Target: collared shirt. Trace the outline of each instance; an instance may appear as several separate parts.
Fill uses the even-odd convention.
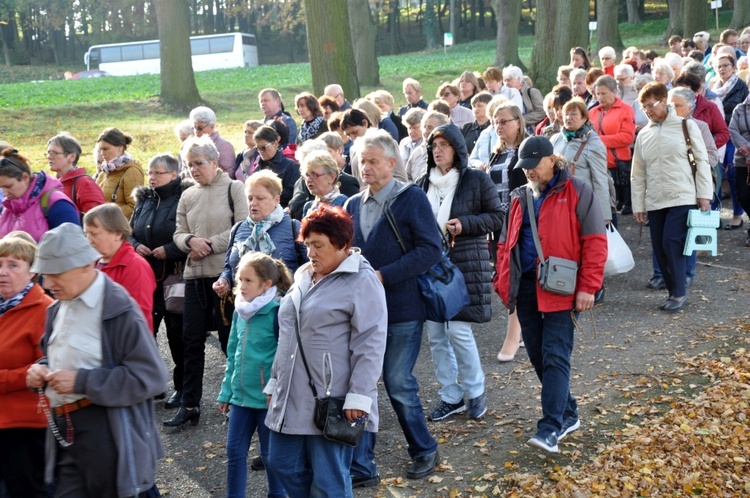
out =
[[[362,196],[362,201],[360,213],[360,227],[363,237],[366,241],[375,224],[383,214],[385,202],[390,199],[391,195],[402,183],[391,177],[391,180],[379,191],[373,196],[369,188],[365,190]]]
[[[52,371],[63,369],[72,370],[100,368],[103,364],[102,359],[102,329],[103,299],[105,287],[105,275],[97,271],[97,276],[92,284],[78,297],[70,301],[62,301],[54,321],[48,349],[48,368]],[[55,407],[76,401],[85,397],[81,394],[66,394],[64,397],[48,386],[45,392],[48,398],[50,407]]]
[[[528,209],[524,208],[524,212],[522,225],[520,233],[521,255],[521,267],[523,273],[537,270],[537,260],[538,256],[531,226]],[[541,193],[538,199],[533,199],[534,211],[534,218],[538,221],[539,212],[542,204],[547,195],[556,184],[559,178],[559,171],[557,171],[546,187]],[[532,195],[530,188],[525,195]]]

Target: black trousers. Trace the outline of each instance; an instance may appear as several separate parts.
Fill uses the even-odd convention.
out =
[[[152,317],[155,334],[158,332],[162,319],[165,324],[170,354],[175,366],[173,370],[173,381],[175,390],[181,391],[183,386],[184,366],[183,323],[183,315],[167,312],[164,299],[163,287],[163,283],[158,283],[154,295],[153,312]]]
[[[199,278],[186,281],[183,322],[184,369],[183,394],[183,405],[190,408],[199,406],[202,396],[202,387],[205,357],[205,345],[207,333],[212,330],[218,330],[219,339],[222,349],[225,353],[231,324],[225,325],[222,320],[220,298],[212,289],[212,285],[216,278]]]
[[[46,429],[24,428],[9,428],[0,430],[0,481],[5,483],[7,498],[47,498],[48,494],[44,481],[44,450]]]

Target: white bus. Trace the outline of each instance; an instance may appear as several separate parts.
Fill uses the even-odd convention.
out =
[[[98,69],[114,76],[121,76],[143,74],[158,74],[160,70],[160,47],[159,40],[99,45],[92,46],[84,56],[87,70]],[[258,66],[256,36],[242,33],[223,34],[196,36],[190,38],[192,57],[192,63],[194,71],[241,67]]]

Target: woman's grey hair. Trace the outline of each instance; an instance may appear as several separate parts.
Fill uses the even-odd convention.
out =
[[[523,78],[523,71],[518,67],[513,65],[509,65],[503,69],[502,74],[503,72],[503,78],[512,78],[514,79]]]
[[[598,87],[603,86],[607,88],[612,92],[616,92],[617,88],[617,84],[616,80],[612,77],[608,75],[603,75],[598,78],[594,83],[592,87],[594,90]]]
[[[614,71],[615,75],[621,74],[627,77],[632,77],[634,76],[634,72],[633,67],[629,64],[620,64],[615,66]]]
[[[199,106],[191,110],[189,117],[193,123],[198,122],[205,123],[210,126],[216,124],[216,116],[213,110],[207,107],[203,106]]]
[[[309,152],[305,157],[300,164],[300,172],[302,176],[305,176],[310,169],[319,167],[323,169],[326,174],[332,174],[337,182],[340,172],[338,166],[335,161],[326,148],[325,150],[314,150]]]
[[[169,153],[161,153],[154,156],[149,160],[148,165],[149,170],[152,166],[165,165],[167,172],[171,173],[179,171],[179,163],[176,157]]]
[[[295,152],[295,158],[300,166],[307,156],[312,153],[316,151],[322,151],[328,153],[327,143],[322,140],[318,139],[311,139],[304,142],[299,146]]]
[[[707,74],[707,70],[704,65],[697,61],[693,61],[685,65],[681,70],[681,74],[691,74],[697,76],[704,83]]]
[[[177,124],[174,129],[174,133],[178,140],[182,141],[184,139],[181,137],[189,137],[194,135],[193,121],[189,119],[186,119]]]
[[[657,62],[652,69],[652,75],[654,75],[657,71],[661,70],[666,72],[669,80],[671,81],[675,76],[673,68],[668,63],[664,62]]]
[[[84,228],[89,226],[96,225],[108,232],[121,235],[122,240],[127,240],[132,231],[127,219],[119,206],[113,203],[106,203],[95,207],[90,210],[84,215],[83,222]]]
[[[649,72],[644,74],[640,74],[635,77],[634,82],[635,90],[639,91],[647,84],[654,81],[653,77]]]
[[[206,134],[200,137],[191,137],[186,140],[183,149],[183,156],[187,162],[188,155],[200,156],[209,161],[215,161],[219,159],[219,152],[214,143]]]
[[[690,88],[686,87],[674,87],[667,93],[672,97],[678,97],[683,99],[687,105],[692,106],[695,101],[695,93]]]
[[[421,123],[422,118],[425,114],[425,110],[420,108],[412,108],[407,111],[403,117],[402,121],[406,123],[406,124],[410,126]]]
[[[398,145],[387,131],[371,128],[366,131],[359,144],[358,150],[362,150],[373,147],[377,147],[382,149],[386,159],[395,158],[398,162],[401,158],[399,151]]]
[[[423,115],[421,119],[421,124],[423,125],[429,120],[435,120],[439,123],[435,127],[450,123],[450,118],[444,114],[438,111],[434,110],[427,110]]]
[[[586,75],[587,71],[581,68],[576,68],[571,71],[569,76],[571,81],[573,81],[578,78],[582,78],[585,80]]]
[[[598,55],[600,59],[604,56],[608,56],[615,60],[616,56],[616,52],[614,48],[610,46],[606,46],[599,50]]]
[[[79,159],[82,152],[81,146],[78,140],[71,134],[65,131],[62,131],[48,140],[47,145],[55,144],[61,147],[65,155],[75,154],[75,158],[72,165],[77,165]]]
[[[318,139],[326,143],[327,147],[334,150],[343,149],[344,145],[343,141],[339,135],[335,132],[325,132],[318,137]]]

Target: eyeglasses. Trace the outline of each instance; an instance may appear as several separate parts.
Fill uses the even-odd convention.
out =
[[[441,97],[445,98],[454,95],[451,92],[447,91],[443,93],[442,92]]]
[[[66,153],[65,152],[61,152],[50,150],[46,151],[46,157],[52,157],[60,155],[66,155]]]
[[[497,123],[503,126],[504,126],[509,123],[514,121],[518,121],[520,119],[518,118],[513,118],[511,119],[503,119],[497,120]]]
[[[260,151],[264,152],[268,150],[268,149],[273,147],[276,145],[273,143],[269,143],[267,144],[262,146],[258,145],[256,145],[257,149]]]
[[[432,145],[428,146],[428,150],[433,151],[437,149],[442,151],[447,149],[450,147],[452,147],[450,143],[443,143],[437,144],[439,143],[433,143]]]
[[[321,177],[325,176],[329,174],[328,172],[320,173],[316,173],[311,171],[307,171],[303,176],[307,179],[310,179],[315,180]]]
[[[198,132],[201,132],[206,129],[214,125],[207,124],[207,125],[200,126],[196,125],[193,126],[194,130]]]
[[[202,161],[188,162],[188,167],[191,168],[197,168],[202,166],[208,163],[210,161],[206,160],[200,160]]]
[[[166,171],[162,172],[163,171],[148,171],[147,174],[149,176],[157,176],[166,175],[170,173],[171,172]],[[204,165],[206,161],[203,161]]]
[[[646,112],[654,110],[656,106],[657,106],[663,102],[663,100],[659,100],[651,104],[642,106],[644,111],[646,111]]]

